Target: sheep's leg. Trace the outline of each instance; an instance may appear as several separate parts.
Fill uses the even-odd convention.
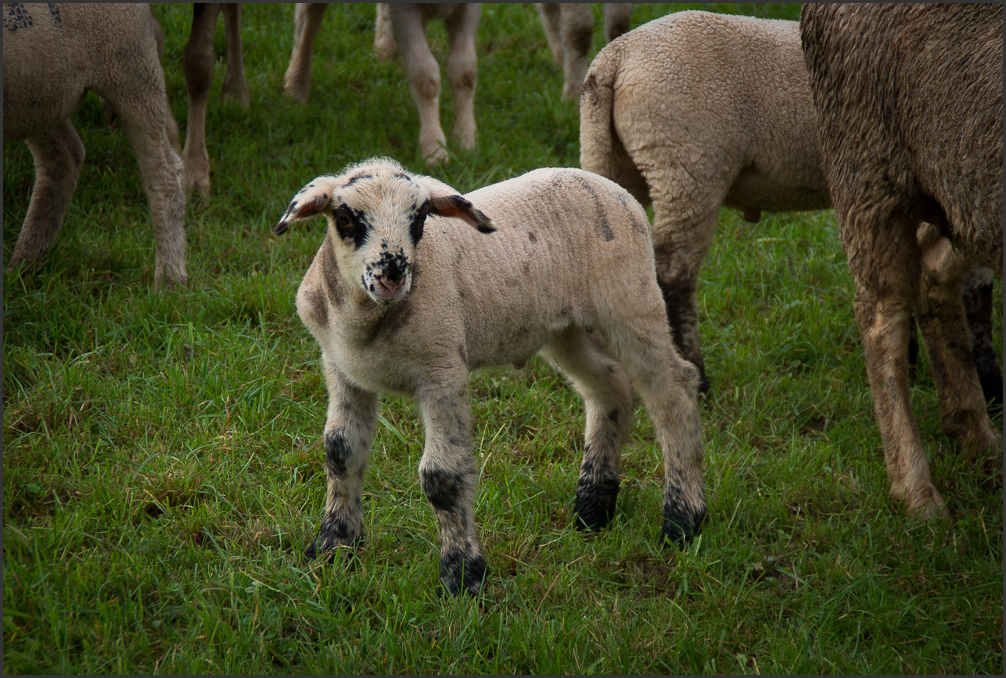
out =
[[[446,140],[440,124],[439,111],[439,97],[441,86],[439,67],[429,47],[425,34],[425,24],[418,6],[404,4],[392,4],[389,9],[393,32],[406,68],[410,91],[419,111],[420,120],[419,149],[428,166],[447,159]]]
[[[167,105],[165,110],[167,115],[166,130],[172,145],[178,155],[181,151],[179,129],[172,112],[170,99],[166,98]],[[163,28],[151,10],[152,23],[155,29],[155,37],[156,41],[158,58],[163,72],[164,37]]]
[[[34,159],[36,176],[28,211],[8,265],[10,269],[39,260],[49,251],[67,210],[76,186],[85,153],[83,143],[68,119],[56,127],[44,133],[25,139]]]
[[[208,195],[210,190],[210,167],[205,138],[205,121],[208,96],[213,76],[213,39],[216,22],[222,5],[218,3],[194,3],[193,8],[193,20],[190,35],[183,52],[183,67],[188,99],[188,115],[185,145],[183,155],[185,170],[185,187],[188,192],[194,187],[201,195]]]
[[[633,398],[629,380],[622,365],[606,353],[594,338],[583,330],[572,329],[542,349],[541,354],[563,372],[583,399],[586,412],[586,427],[585,442],[576,495],[575,510],[579,518],[576,525],[594,530],[606,527],[614,516],[619,485],[619,457],[622,446],[631,426],[633,411]]]
[[[972,349],[972,339],[968,330],[962,299],[963,281],[970,267],[968,262],[956,254],[948,239],[937,236],[932,238],[920,238],[923,254],[924,272],[919,309],[919,321],[932,375],[939,395],[942,428],[944,432],[960,440],[966,454],[970,457],[977,451],[991,447],[1001,442],[1001,437],[989,418],[976,369]]]
[[[375,37],[374,48],[379,58],[387,60],[394,58],[397,54],[397,47],[392,29],[389,11],[387,3],[378,3],[376,8],[375,31]]]
[[[654,196],[653,244],[658,282],[662,293],[673,338],[683,357],[698,368],[700,376],[700,392],[705,393],[710,387],[705,368],[699,340],[696,288],[701,265],[710,248],[718,218],[719,203],[712,197],[705,201],[707,207],[703,214],[701,210],[686,211],[676,206],[688,203],[685,199],[669,200],[659,193]],[[656,180],[646,177],[650,186],[679,186],[678,180],[663,178]]]
[[[563,66],[564,62],[561,32],[561,18],[560,5],[556,3],[534,3],[537,9],[545,32],[550,51],[554,60],[559,66]]]
[[[475,49],[475,39],[480,13],[480,4],[467,3],[459,5],[458,9],[449,15],[445,20],[449,41],[449,54],[447,60],[447,71],[454,98],[455,118],[452,137],[462,148],[470,150],[475,147],[476,127],[474,112],[474,100],[477,76],[477,57]]]
[[[892,494],[904,500],[910,510],[927,515],[947,515],[944,500],[933,484],[910,402],[907,375],[907,341],[908,319],[920,291],[921,276],[920,255],[914,222],[902,214],[869,217],[857,211],[850,211],[839,220],[843,223],[842,236],[856,288],[854,314],[862,337],[865,359],[878,423],[884,446],[886,463]]]
[[[326,501],[321,526],[317,536],[305,553],[310,560],[321,554],[332,562],[340,549],[352,548],[363,540],[363,514],[362,503],[363,479],[376,429],[377,395],[355,387],[348,382],[323,352],[323,364],[329,399],[324,435],[326,462]]]
[[[445,590],[452,595],[464,592],[474,595],[479,592],[486,573],[486,564],[475,528],[473,510],[478,474],[471,451],[469,410],[467,400],[467,374],[460,374],[456,384],[440,389],[429,389],[417,395],[426,431],[426,442],[419,468],[420,480],[425,495],[434,509],[438,521],[441,545],[440,579]]]
[[[186,264],[186,239],[184,221],[186,200],[183,164],[168,136],[165,121],[170,114],[162,79],[159,92],[123,87],[101,93],[108,98],[121,120],[135,153],[155,228],[156,245],[154,278],[156,284],[183,284],[187,281]]]
[[[574,100],[579,98],[582,84],[588,67],[588,57],[593,39],[594,19],[589,3],[562,3],[560,7],[561,19],[561,37],[563,48],[565,80],[563,90],[564,98]]]
[[[610,42],[625,33],[629,31],[631,16],[631,3],[605,3],[603,8],[605,27],[605,36],[607,41]]]
[[[637,300],[651,310],[621,319],[616,331],[605,337],[605,344],[623,364],[648,411],[662,449],[664,470],[663,533],[664,539],[682,547],[697,535],[706,518],[707,510],[702,477],[703,450],[697,392],[699,378],[696,367],[681,358],[670,339],[658,289],[653,288],[651,301],[637,296]]]
[[[241,34],[241,21],[242,5],[238,3],[225,3],[223,9],[225,32],[227,69],[222,87],[223,99],[235,100],[245,107],[249,107],[249,92],[243,68],[243,52]]]
[[[295,42],[288,68],[284,77],[284,91],[288,97],[301,103],[306,103],[309,97],[311,74],[311,64],[315,40],[320,29],[325,11],[328,7],[328,3],[297,3],[295,10]]]
[[[985,400],[993,410],[1001,410],[1003,406],[1003,387],[1002,374],[992,339],[991,323],[993,287],[994,278],[991,270],[980,265],[971,268],[965,278],[962,299],[972,339],[972,350],[975,364]]]

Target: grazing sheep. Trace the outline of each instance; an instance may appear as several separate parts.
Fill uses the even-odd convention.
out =
[[[209,158],[205,138],[205,123],[208,95],[212,82],[214,66],[213,41],[217,19],[222,9],[224,17],[227,69],[222,89],[224,98],[237,100],[244,107],[249,106],[249,93],[243,69],[243,54],[240,30],[240,20],[242,9],[241,3],[194,3],[192,27],[183,54],[183,69],[187,92],[188,108],[185,147],[183,152],[186,188],[190,192],[194,187],[201,195],[208,195],[211,187]]]
[[[472,456],[468,396],[468,371],[492,365],[521,365],[538,351],[563,372],[585,401],[587,427],[575,504],[581,526],[599,530],[612,519],[618,490],[620,449],[630,429],[633,407],[630,377],[649,411],[664,454],[663,536],[681,546],[697,533],[707,513],[701,473],[702,450],[695,367],[681,359],[672,345],[655,276],[646,213],[625,191],[609,181],[578,169],[542,169],[462,196],[436,179],[408,173],[392,160],[376,159],[347,168],[340,176],[320,176],[299,191],[274,231],[283,234],[293,221],[324,213],[329,223],[327,235],[297,293],[298,314],[320,344],[330,400],[325,430],[327,501],[319,535],[307,551],[308,557],[357,543],[362,537],[362,479],[375,429],[378,392],[409,394],[418,401],[427,436],[419,469],[421,485],[439,520],[441,545],[440,578],[448,592],[479,591],[486,566],[474,524],[473,505],[478,469]]]
[[[564,78],[563,97],[571,100],[579,97],[582,83],[588,66],[588,56],[593,40],[594,21],[590,6],[586,3],[536,3],[552,55],[556,63],[564,67]],[[609,43],[629,30],[631,13],[631,3],[605,3],[603,7],[606,39]]]
[[[3,77],[3,128],[5,141],[24,139],[33,154],[37,174],[29,208],[9,263],[11,268],[41,260],[50,248],[73,195],[84,157],[83,143],[69,120],[91,89],[109,103],[119,117],[135,152],[156,230],[155,283],[186,283],[183,168],[167,132],[174,121],[168,108],[163,72],[158,51],[159,24],[147,4],[4,4]]]
[[[593,60],[585,80],[580,107],[581,167],[620,183],[643,204],[653,204],[653,238],[658,276],[675,340],[684,357],[700,368],[703,392],[709,387],[698,338],[696,286],[701,264],[709,249],[722,205],[742,210],[747,221],[758,221],[761,211],[809,210],[829,207],[828,189],[820,165],[812,105],[801,53],[797,22],[684,11],[648,22],[607,45]]]
[[[909,314],[916,309],[939,398],[942,428],[962,442],[966,454],[1001,445],[1001,435],[988,417],[975,367],[961,299],[962,280],[975,262],[1001,273],[1003,248],[1002,88],[1003,24],[1002,5],[805,5],[801,15],[801,36],[817,118],[821,151],[843,243],[856,287],[855,316],[862,335],[866,363],[893,493],[904,500],[910,510],[926,515],[947,514],[943,498],[934,486],[911,407],[907,379],[907,330]],[[920,234],[919,223],[933,224]]]
[[[419,110],[420,120],[419,147],[426,164],[431,165],[447,160],[446,139],[440,124],[439,111],[440,76],[439,67],[426,39],[426,24],[432,18],[443,18],[447,29],[449,48],[447,71],[454,98],[455,118],[452,139],[464,149],[474,149],[476,134],[474,101],[477,73],[475,39],[482,6],[477,3],[426,3],[422,4],[392,3],[378,5],[375,33],[375,49],[381,57],[390,58],[399,49],[406,68],[410,91]],[[298,3],[295,13],[295,43],[283,88],[291,98],[306,104],[309,93],[311,71],[310,64],[314,41],[327,4]]]

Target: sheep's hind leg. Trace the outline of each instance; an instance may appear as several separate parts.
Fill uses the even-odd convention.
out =
[[[719,213],[719,204],[712,192],[705,197],[706,208],[689,210],[680,206],[696,198],[680,196],[675,200],[671,200],[654,190],[653,243],[657,275],[674,341],[682,356],[697,367],[700,375],[700,392],[705,393],[711,388],[705,369],[699,338],[696,288],[701,265],[710,248]],[[647,179],[650,186],[678,185],[691,179],[687,172],[674,172],[671,178]]]
[[[972,339],[972,350],[979,379],[986,402],[990,404],[990,411],[1003,410],[1003,388],[1002,373],[992,340],[991,316],[994,278],[991,270],[981,266],[974,266],[970,270],[965,278],[962,298]]]
[[[363,520],[362,497],[363,475],[370,456],[370,449],[375,433],[377,402],[376,394],[361,390],[351,385],[323,354],[323,363],[329,395],[329,403],[324,437],[326,461],[326,501],[321,526],[317,536],[304,554],[311,560],[322,554],[331,563],[341,549],[351,549],[363,540]]]
[[[884,446],[885,458],[892,494],[904,500],[910,510],[929,516],[947,514],[943,498],[934,486],[910,402],[907,374],[908,318],[921,289],[921,256],[913,222],[903,215],[869,216],[866,210],[850,210],[839,219],[843,222],[842,236],[856,288],[854,315],[860,330],[876,416]]]
[[[411,94],[417,106],[420,119],[419,146],[425,163],[431,165],[447,159],[446,140],[440,124],[439,101],[441,82],[438,64],[430,49],[425,34],[424,22],[417,7],[406,4],[391,4],[389,10],[393,32],[405,66]]]
[[[452,596],[464,592],[475,596],[480,591],[487,569],[475,527],[473,509],[478,473],[472,454],[470,439],[470,418],[467,400],[467,374],[462,370],[455,383],[441,388],[429,388],[416,395],[424,419],[426,442],[419,468],[421,486],[437,517],[441,544],[439,574],[444,590]]]
[[[284,91],[289,98],[306,105],[309,97],[311,76],[313,48],[325,11],[328,7],[327,3],[297,3],[295,10],[295,42],[289,65],[284,77]]]
[[[223,98],[237,101],[246,109],[249,105],[249,92],[243,68],[243,52],[241,34],[241,21],[242,5],[238,3],[224,3],[223,10],[225,28],[227,68],[222,88]]]
[[[76,187],[85,152],[82,141],[68,119],[58,126],[42,134],[26,139],[35,164],[36,176],[28,211],[8,265],[10,269],[40,260],[47,254],[60,227]]]
[[[650,311],[636,314],[604,341],[623,364],[648,411],[662,449],[664,470],[663,533],[665,540],[683,547],[698,534],[707,516],[707,506],[703,487],[702,466],[703,452],[697,391],[699,380],[698,372],[694,365],[682,359],[671,341],[660,305],[659,292],[654,285]]]
[[[187,281],[186,262],[186,237],[184,223],[186,201],[183,163],[169,137],[166,122],[170,117],[163,77],[158,63],[134,62],[132,66],[135,72],[122,72],[122,82],[97,92],[107,98],[120,118],[134,150],[155,228],[156,244],[154,278],[156,284],[180,285]],[[147,80],[145,88],[129,87],[130,83],[137,82],[151,71],[159,75],[157,80]]]
[[[445,20],[449,41],[449,54],[447,60],[447,71],[454,98],[455,120],[452,137],[463,149],[469,150],[475,147],[476,127],[474,112],[474,102],[477,74],[477,56],[475,48],[475,39],[481,8],[476,4],[463,4]]]
[[[194,187],[202,196],[210,193],[210,166],[205,137],[205,123],[207,102],[213,76],[213,38],[217,19],[221,9],[221,3],[194,3],[193,8],[193,20],[189,38],[183,52],[183,68],[188,100],[188,112],[186,128],[186,137],[183,155],[185,170],[185,186],[187,191]]]
[[[921,238],[920,243],[923,248],[924,273],[919,306],[919,322],[930,366],[939,397],[942,428],[944,432],[960,440],[965,454],[970,457],[1001,442],[1001,436],[989,418],[973,355],[972,338],[968,330],[962,296],[964,279],[970,267],[969,263],[955,253],[949,241],[941,237]]]
[[[586,412],[586,429],[583,455],[576,492],[575,510],[578,527],[597,530],[607,526],[614,516],[619,488],[619,455],[631,425],[633,410],[633,398],[629,380],[622,365],[603,350],[596,339],[583,330],[572,329],[542,349],[541,354],[563,372],[583,399]]]

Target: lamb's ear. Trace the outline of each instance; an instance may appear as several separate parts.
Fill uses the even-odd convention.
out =
[[[333,191],[336,186],[336,178],[327,176],[322,176],[315,179],[299,191],[294,197],[285,213],[278,223],[273,228],[273,232],[278,235],[285,233],[292,222],[300,220],[319,214],[329,205]]]
[[[496,228],[489,217],[479,210],[468,200],[459,194],[456,190],[444,183],[431,177],[421,175],[412,177],[416,182],[421,184],[428,190],[430,203],[430,212],[437,215],[458,218],[462,219],[481,232],[486,234],[494,232]]]

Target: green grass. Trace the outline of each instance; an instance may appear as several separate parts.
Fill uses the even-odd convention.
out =
[[[251,109],[219,101],[224,64],[218,60],[207,118],[214,193],[188,205],[189,286],[169,293],[152,289],[153,231],[131,149],[118,125],[105,126],[100,103],[91,95],[75,119],[88,151],[79,186],[53,250],[38,273],[4,272],[3,359],[4,673],[1002,673],[1002,457],[994,453],[968,465],[939,427],[935,394],[923,362],[911,395],[937,484],[956,520],[921,523],[890,497],[852,305],[853,290],[831,212],[770,215],[754,226],[725,209],[699,288],[701,336],[714,389],[702,406],[710,522],[691,548],[682,552],[660,548],[661,458],[642,407],[622,459],[623,483],[613,528],[592,536],[575,530],[571,514],[582,440],[582,404],[560,377],[538,358],[520,371],[492,370],[472,376],[473,439],[482,479],[475,512],[491,571],[484,601],[438,598],[436,521],[417,483],[423,436],[415,405],[407,399],[386,397],[364,492],[366,544],[349,566],[315,565],[300,555],[317,531],[324,498],[322,430],[327,400],[316,345],[295,314],[294,291],[323,237],[321,224],[310,222],[279,239],[269,233],[293,194],[310,179],[371,155],[387,153],[419,172],[418,119],[400,67],[372,57],[374,8],[339,4],[329,9],[316,48],[311,103],[298,107],[282,95],[282,78],[292,46],[292,5],[247,5],[243,25]],[[528,5],[486,5],[479,31],[478,146],[434,174],[464,191],[542,166],[578,165],[578,107],[561,99],[562,72],[552,63],[536,12]],[[26,210],[35,171],[24,144],[4,143],[4,258],[7,262]],[[168,89],[179,125],[186,126],[181,57],[191,18],[188,5],[156,5],[165,30]],[[715,10],[794,18],[797,5],[714,6]],[[633,26],[682,6],[635,6]],[[996,342],[1002,342],[1001,286],[995,297]],[[443,64],[443,25],[432,24],[434,48]],[[452,115],[446,87],[441,109],[448,134]]]

